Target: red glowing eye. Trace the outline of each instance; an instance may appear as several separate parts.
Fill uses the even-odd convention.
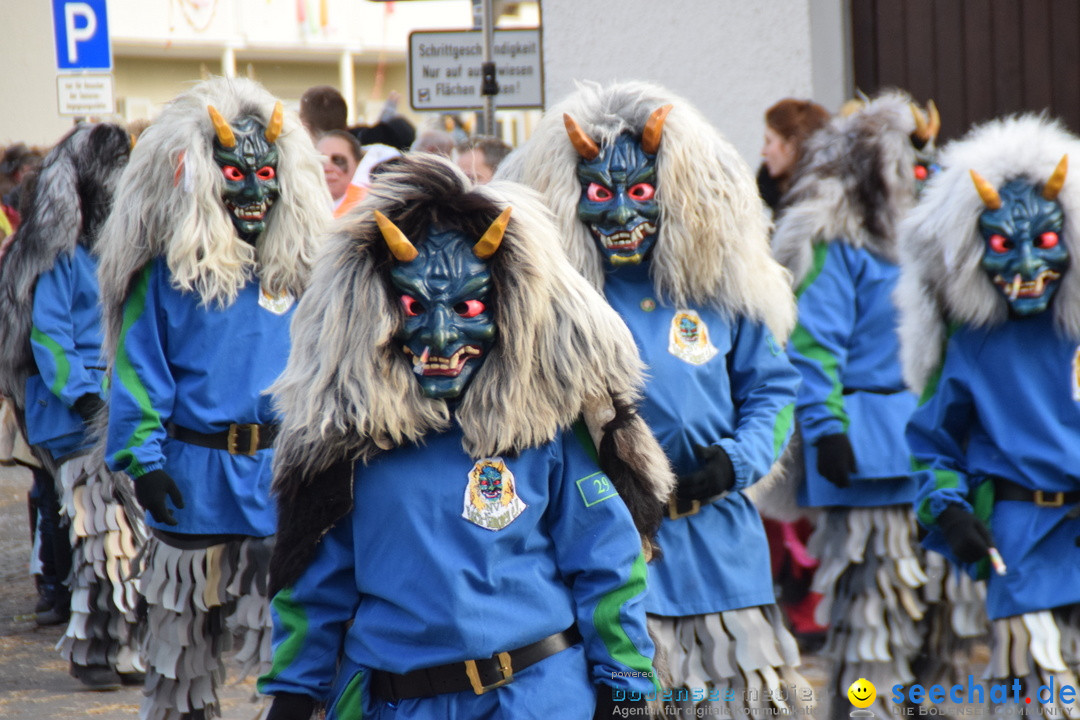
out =
[[[275,169],[269,166],[265,166],[256,171],[256,176],[261,180],[270,180],[275,178],[276,174]]]
[[[990,237],[988,242],[992,251],[996,253],[1005,253],[1013,248],[1013,243],[1002,235],[998,234],[993,234]]]
[[[415,317],[424,310],[423,306],[414,298],[406,294],[403,294],[400,299],[404,310],[407,316],[411,317]]]
[[[630,187],[628,191],[630,198],[636,201],[647,201],[653,199],[655,192],[655,188],[652,184],[646,183],[639,183]]]
[[[614,196],[612,191],[606,187],[594,182],[588,186],[586,193],[589,200],[595,202],[606,202],[611,200]]]
[[[1041,234],[1038,239],[1037,245],[1039,248],[1046,249],[1052,248],[1058,245],[1059,241],[1059,236],[1057,232],[1049,231]]]
[[[926,167],[922,165],[914,165],[914,173],[916,180],[923,181],[927,179],[929,173]]]
[[[455,305],[454,309],[461,317],[468,318],[473,318],[487,310],[485,304],[478,300],[467,300]]]
[[[226,179],[230,181],[242,181],[244,178],[244,174],[237,168],[233,166],[225,166],[223,169],[223,173]]]

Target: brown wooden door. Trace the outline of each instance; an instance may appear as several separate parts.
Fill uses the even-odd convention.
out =
[[[857,89],[871,95],[883,88],[896,87],[909,91],[921,104],[932,97],[942,113],[942,139],[961,136],[972,124],[1013,112],[1047,110],[1074,131],[1080,130],[1080,3],[1075,0],[850,0],[854,78]]]

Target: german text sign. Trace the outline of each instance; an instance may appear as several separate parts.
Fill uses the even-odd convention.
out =
[[[114,110],[112,76],[107,74],[100,75],[80,74],[76,75],[62,74],[57,77],[59,114],[67,116],[99,116],[112,114]]]
[[[481,72],[483,57],[483,36],[482,31],[414,31],[409,38],[409,73],[411,106],[415,111],[477,109],[484,106],[481,91]],[[500,92],[495,97],[495,104],[501,108],[543,108],[543,76],[540,29],[494,30],[492,50]]]

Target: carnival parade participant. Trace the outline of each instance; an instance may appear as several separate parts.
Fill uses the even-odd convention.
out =
[[[911,667],[925,647],[927,601],[939,598],[946,563],[939,557],[928,558],[919,550],[911,504],[917,489],[902,434],[918,400],[901,378],[896,310],[891,296],[898,277],[896,224],[915,202],[916,144],[928,153],[938,129],[904,93],[892,90],[832,121],[812,137],[772,240],[776,256],[791,270],[799,299],[799,322],[787,351],[802,374],[797,412],[805,460],[805,479],[798,493],[801,505],[824,509],[807,548],[821,561],[812,586],[824,596],[817,610],[818,623],[829,626],[825,652],[832,661],[829,696],[834,698],[832,717],[846,716],[849,709],[843,698],[850,684],[863,677],[879,688],[910,683],[917,678]],[[959,629],[978,635],[979,622],[972,621]],[[878,711],[888,713],[885,694],[878,699]],[[934,582],[927,585],[928,562],[934,569]],[[966,587],[976,606],[975,588]]]
[[[275,628],[274,668],[260,680],[260,690],[275,695],[270,720],[308,719],[317,703],[328,703],[327,718],[599,718],[643,704],[656,687],[643,605],[646,555],[638,529],[649,536],[673,481],[662,451],[632,407],[643,379],[640,361],[627,328],[558,252],[553,226],[534,194],[511,183],[476,186],[450,161],[430,153],[396,161],[330,240],[293,322],[294,344],[285,373],[273,388],[283,417],[274,468],[280,523],[271,571]]]
[[[785,271],[769,255],[766,222],[750,168],[690,104],[657,86],[634,82],[601,87],[586,83],[546,115],[512,167],[524,183],[540,191],[556,216],[564,249],[573,264],[600,290],[630,328],[650,374],[641,410],[680,477],[657,538],[664,556],[650,565],[647,609],[670,672],[664,683],[678,689],[679,707],[691,713],[699,700],[723,712],[742,713],[749,707],[772,706],[783,712],[805,704],[812,692],[794,668],[800,663],[797,647],[774,602],[767,542],[758,512],[743,491],[767,474],[790,437],[798,376],[781,350],[794,321],[794,302]]]
[[[2,323],[4,393],[13,397],[24,416],[28,440],[43,460],[46,483],[56,478],[59,505],[71,543],[56,542],[53,552],[56,567],[70,568],[70,618],[59,646],[75,677],[92,689],[114,689],[124,682],[140,683],[144,667],[138,653],[141,631],[136,612],[135,559],[145,534],[127,477],[109,472],[94,446],[90,425],[104,408],[105,374],[101,355],[102,333],[98,298],[96,236],[109,210],[119,176],[128,160],[132,140],[123,128],[109,124],[80,125],[57,144],[26,191],[31,194],[18,239],[6,256],[0,289],[7,307]],[[68,608],[53,607],[57,619],[66,617]]]
[[[236,635],[243,644],[235,655],[244,672],[263,669],[269,660],[270,626],[266,581],[276,517],[269,490],[276,418],[263,392],[284,368],[289,348],[289,323],[296,300],[306,286],[320,231],[329,218],[330,201],[316,152],[298,119],[254,81],[217,79],[206,81],[176,98],[141,136],[118,186],[114,208],[102,232],[99,274],[110,376],[107,458],[111,468],[129,474],[151,530],[140,589],[148,604],[147,673],[141,718],[199,720],[220,715],[216,691],[225,674],[223,655]]]
[[[1080,157],[1080,139],[1047,118],[1030,115],[990,121],[944,149],[940,173],[931,180],[919,204],[901,226],[903,270],[897,296],[903,310],[902,341],[905,377],[924,397],[907,428],[907,439],[922,481],[916,505],[919,520],[929,531],[924,543],[986,579],[986,609],[992,621],[993,644],[987,677],[992,682],[1019,678],[1027,695],[1038,700],[1046,717],[1078,717],[1076,705],[1054,691],[1036,693],[1038,685],[1077,686],[1080,660],[1075,651],[1080,633],[1080,521],[1077,510],[1080,499],[1080,275],[1071,268],[1080,253],[1080,184],[1068,171],[1068,159]],[[999,712],[1021,716],[1028,709],[1023,704],[999,706]]]

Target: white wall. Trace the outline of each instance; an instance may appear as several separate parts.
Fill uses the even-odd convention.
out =
[[[813,57],[819,52],[830,58],[843,49],[830,47],[828,28],[819,28],[821,38],[816,53],[812,46],[811,3],[819,4],[820,0],[540,0],[543,29],[546,103],[550,106],[572,91],[576,78],[600,81],[651,80],[686,98],[704,113],[753,167],[757,168],[764,129],[763,112],[782,97],[813,98],[835,111],[843,94],[841,73],[825,71],[820,79],[813,73]],[[823,0],[838,12],[839,0]]]
[[[0,146],[20,141],[33,145],[51,145],[73,126],[72,118],[60,116],[58,112],[56,56],[54,47],[51,3],[40,0],[0,0],[0,25],[3,37],[0,41],[0,96],[3,100],[3,108],[0,112]]]

